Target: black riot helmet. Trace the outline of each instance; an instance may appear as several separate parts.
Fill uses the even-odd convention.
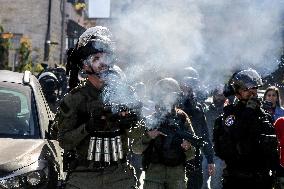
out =
[[[182,85],[186,85],[184,86],[195,88],[199,87],[199,82],[197,78],[191,77],[183,77],[181,81],[180,80],[181,84]]]
[[[153,99],[156,104],[156,107],[158,107],[161,109],[168,111],[172,110],[173,106],[178,104],[180,100],[181,95],[181,91],[182,92],[178,82],[175,79],[171,78],[164,78],[155,83],[153,91],[153,95],[154,95]]]
[[[78,48],[79,58],[80,56],[80,61],[86,60],[90,55],[97,53],[107,53],[109,58],[111,59],[111,63],[113,63],[114,57],[114,53],[113,55],[114,49],[113,45],[112,47],[112,43],[108,38],[98,37],[100,36],[95,36],[95,37],[89,40],[86,45]]]
[[[185,67],[183,70],[183,76],[188,77],[194,78],[194,79],[198,80],[199,78],[199,74],[196,69],[192,68],[194,67],[188,66],[190,67]]]
[[[108,28],[101,26],[96,26],[88,29],[81,35],[79,39],[74,48],[69,50],[67,60],[68,60],[67,69],[67,74],[70,75],[69,82],[69,90],[71,90],[78,85],[79,81],[79,73],[84,76],[87,76],[86,72],[87,71],[83,69],[85,64],[89,68],[92,63],[92,56],[97,53],[101,52],[106,54],[106,58],[109,65],[107,65],[108,69],[112,67],[116,59],[115,56],[115,44],[112,39],[112,35]],[[89,73],[90,74],[94,73],[94,71]]]
[[[39,77],[38,79],[43,90],[43,92],[46,98],[50,97],[52,95],[58,95],[59,89],[59,82],[57,78],[54,73],[50,72],[43,72]]]
[[[162,97],[163,97],[169,94],[170,93],[180,93],[181,91],[179,84],[175,79],[171,78],[164,78],[160,80],[155,83],[155,87],[154,92],[156,92],[158,96],[159,93]]]
[[[248,89],[261,87],[263,84],[261,77],[256,71],[252,69],[247,69],[249,70],[243,70],[235,74],[232,79],[230,85],[231,83],[232,88],[233,88],[235,93],[237,93],[239,89]]]
[[[114,63],[115,57],[115,52],[114,54],[115,48],[115,44],[112,39],[112,35],[108,28],[101,26],[96,26],[88,29],[81,35],[76,46],[73,50],[70,56],[70,57],[73,61],[77,61],[79,63],[79,67],[82,69],[84,63],[85,63],[89,62],[83,60],[87,60],[90,55],[97,53],[106,53],[111,63]]]

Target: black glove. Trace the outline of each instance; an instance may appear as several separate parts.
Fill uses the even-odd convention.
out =
[[[120,127],[126,129],[128,129],[134,124],[138,121],[138,117],[137,114],[131,113],[132,114],[128,114],[125,116],[120,116],[120,119],[118,121]]]
[[[249,108],[253,109],[254,110],[260,107],[261,103],[259,99],[256,97],[254,96],[250,98],[247,102],[246,107]]]
[[[85,128],[85,130],[89,133],[93,133],[98,130],[101,130],[101,128],[104,128],[106,124],[106,120],[104,119],[99,118],[101,117],[93,117],[86,123]]]
[[[262,108],[270,113],[271,112],[273,111],[273,103],[270,101],[265,100],[262,104]]]

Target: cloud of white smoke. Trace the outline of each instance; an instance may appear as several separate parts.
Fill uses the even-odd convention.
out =
[[[276,69],[278,64],[278,60],[280,57],[282,44],[281,17],[283,13],[283,1],[273,0],[251,1],[247,0],[237,1],[220,0],[216,1],[203,0],[200,4],[200,8],[203,16],[203,22],[205,27],[202,33],[203,40],[205,41],[204,46],[204,53],[202,56],[198,66],[201,71],[202,69],[204,74],[199,74],[207,83],[210,81],[222,82],[224,74],[230,74],[229,70],[238,69],[245,69],[250,67],[257,70],[260,73],[264,75],[270,73]]]
[[[176,1],[164,0],[153,0],[148,2],[142,1],[134,1],[123,8],[120,12],[116,11],[116,17],[112,25],[112,29],[117,40],[118,47],[124,56],[123,61],[127,62],[127,73],[131,79],[140,80],[144,81],[154,79],[158,77],[179,75],[179,69],[188,66],[192,66],[200,72],[200,77],[204,82],[214,84],[224,82],[234,69],[242,69],[251,67],[263,74],[271,73],[277,67],[282,45],[281,28],[281,15],[283,11],[284,3],[279,0],[268,0],[254,1],[244,0],[240,1],[228,0],[219,0],[215,1],[205,0],[180,0]]]
[[[126,73],[128,79],[132,83],[143,81],[149,90],[154,90],[153,85],[154,82],[164,77],[172,77],[177,78],[182,75],[182,69],[189,66],[194,67],[199,72],[200,80],[210,87],[214,87],[226,82],[233,71],[250,68],[256,69],[262,75],[269,74],[277,68],[282,46],[282,32],[281,24],[284,6],[284,2],[279,0],[243,0],[239,1],[231,0],[177,0],[173,1],[169,0],[157,0],[145,1],[133,0],[132,2],[124,3],[115,3],[115,14],[110,26],[117,43],[118,55],[121,61],[120,65]]]

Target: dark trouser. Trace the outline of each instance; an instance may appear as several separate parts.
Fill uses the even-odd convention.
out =
[[[275,185],[275,189],[284,189],[284,177],[277,177]]]
[[[150,164],[148,169],[145,172],[145,177],[143,187],[143,189],[185,189],[186,187],[184,171],[184,165],[174,166],[167,166],[160,164]]]
[[[225,166],[225,162],[216,156],[214,156],[215,170],[214,174],[211,177],[210,175],[209,177],[208,169],[208,164],[206,159],[204,157],[203,160],[202,164],[203,170],[203,185],[202,189],[210,189],[208,188],[215,189],[221,189],[222,187],[222,178],[223,170]],[[210,181],[208,184],[209,178],[210,176]]]
[[[138,186],[140,186],[140,184],[139,179],[142,173],[142,156],[137,154],[131,153],[130,154],[128,157],[130,165],[134,167],[136,176],[138,180]]]
[[[93,189],[91,188],[98,189],[132,189],[136,187],[136,181],[133,172],[133,170],[128,169],[126,165],[120,165],[118,166],[108,167],[103,170],[104,171],[93,172],[89,172],[85,171],[81,172],[80,167],[70,174],[68,179],[66,183],[66,189]]]
[[[250,189],[254,188],[261,189],[272,189],[273,185],[273,178],[267,174],[268,175],[263,175],[255,173],[248,173],[250,174],[239,172],[238,174],[235,170],[233,174],[228,173],[225,175],[223,175],[223,189]]]
[[[201,189],[203,184],[203,175],[202,166],[201,161],[202,163],[202,159],[200,156],[200,159],[198,161],[194,159],[187,162],[186,169],[186,175],[188,180],[187,181],[187,189]]]

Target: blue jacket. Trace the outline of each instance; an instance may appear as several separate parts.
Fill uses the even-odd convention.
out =
[[[276,106],[276,107],[273,117],[275,122],[279,117],[284,117],[284,108],[280,106]]]

